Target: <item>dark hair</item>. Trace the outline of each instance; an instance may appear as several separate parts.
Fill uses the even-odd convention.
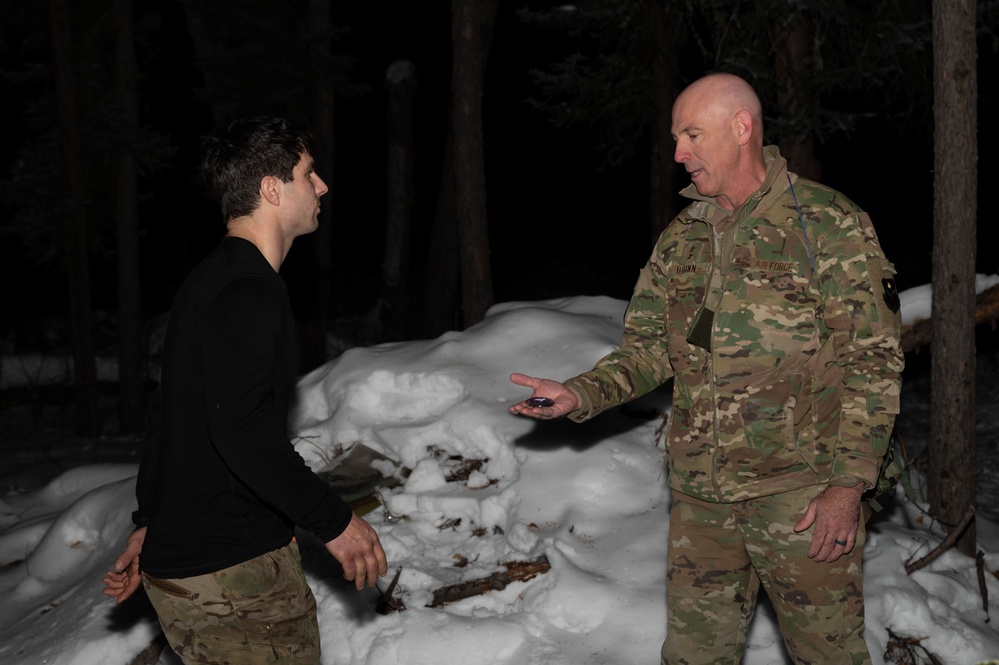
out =
[[[234,120],[223,132],[202,138],[203,158],[201,168],[202,176],[220,204],[224,222],[253,213],[260,204],[259,186],[262,178],[271,174],[286,183],[293,179],[293,170],[303,153],[312,153],[313,138],[310,134],[297,128],[285,119],[273,117],[252,117]]]

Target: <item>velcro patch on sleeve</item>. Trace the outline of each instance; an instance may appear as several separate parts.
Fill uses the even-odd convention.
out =
[[[882,257],[874,257],[867,260],[868,272],[881,328],[899,330],[901,325],[900,297],[894,279],[894,267]]]

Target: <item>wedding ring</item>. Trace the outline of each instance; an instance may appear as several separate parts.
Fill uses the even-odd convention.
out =
[[[844,546],[844,548],[847,544],[847,541],[836,539],[834,541],[836,545]]]

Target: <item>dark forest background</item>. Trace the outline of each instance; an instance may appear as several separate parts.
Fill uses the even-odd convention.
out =
[[[52,0],[35,4],[4,0],[0,32],[0,318],[1,353],[74,354],[74,316],[86,319],[94,354],[117,358],[124,339],[135,339],[143,383],[149,387],[158,331],[179,283],[225,231],[218,211],[196,178],[199,137],[235,116],[265,113],[285,116],[310,128],[320,140],[319,171],[332,189],[323,202],[322,232],[298,240],[283,268],[300,320],[308,370],[350,345],[429,337],[476,322],[456,290],[460,246],[454,227],[451,155],[452,80],[455,72],[452,3],[441,0],[389,1]],[[657,134],[656,116],[684,85],[711,71],[729,71],[750,79],[763,98],[769,140],[780,143],[794,170],[839,189],[871,213],[902,289],[930,282],[933,233],[933,73],[930,2],[838,0],[591,0],[577,3],[477,0],[475,47],[482,63],[482,138],[491,302],[600,294],[626,299],[657,231],[682,204],[675,192],[688,183]],[[978,2],[979,204],[982,212],[999,170],[990,149],[999,145],[995,119],[999,111],[999,1]],[[978,273],[999,273],[990,216],[979,217]],[[386,85],[386,71],[401,60],[412,64],[412,96]],[[129,332],[119,303],[134,288],[139,330]],[[134,219],[134,265],[128,268],[129,243],[121,219]],[[144,421],[122,417],[122,430],[142,431]],[[38,397],[14,393],[6,402]],[[76,153],[65,147],[74,134]]]

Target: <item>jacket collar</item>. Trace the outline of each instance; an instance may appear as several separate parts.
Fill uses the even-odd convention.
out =
[[[724,210],[715,197],[702,196],[698,193],[693,183],[681,190],[680,195],[695,201],[689,208],[688,213],[692,218],[713,221],[727,217],[740,218],[761,205],[766,206],[787,189],[788,183],[787,161],[780,155],[778,146],[770,145],[763,148],[763,154],[766,167],[766,177],[758,190],[752,194],[746,202],[735,211]]]

